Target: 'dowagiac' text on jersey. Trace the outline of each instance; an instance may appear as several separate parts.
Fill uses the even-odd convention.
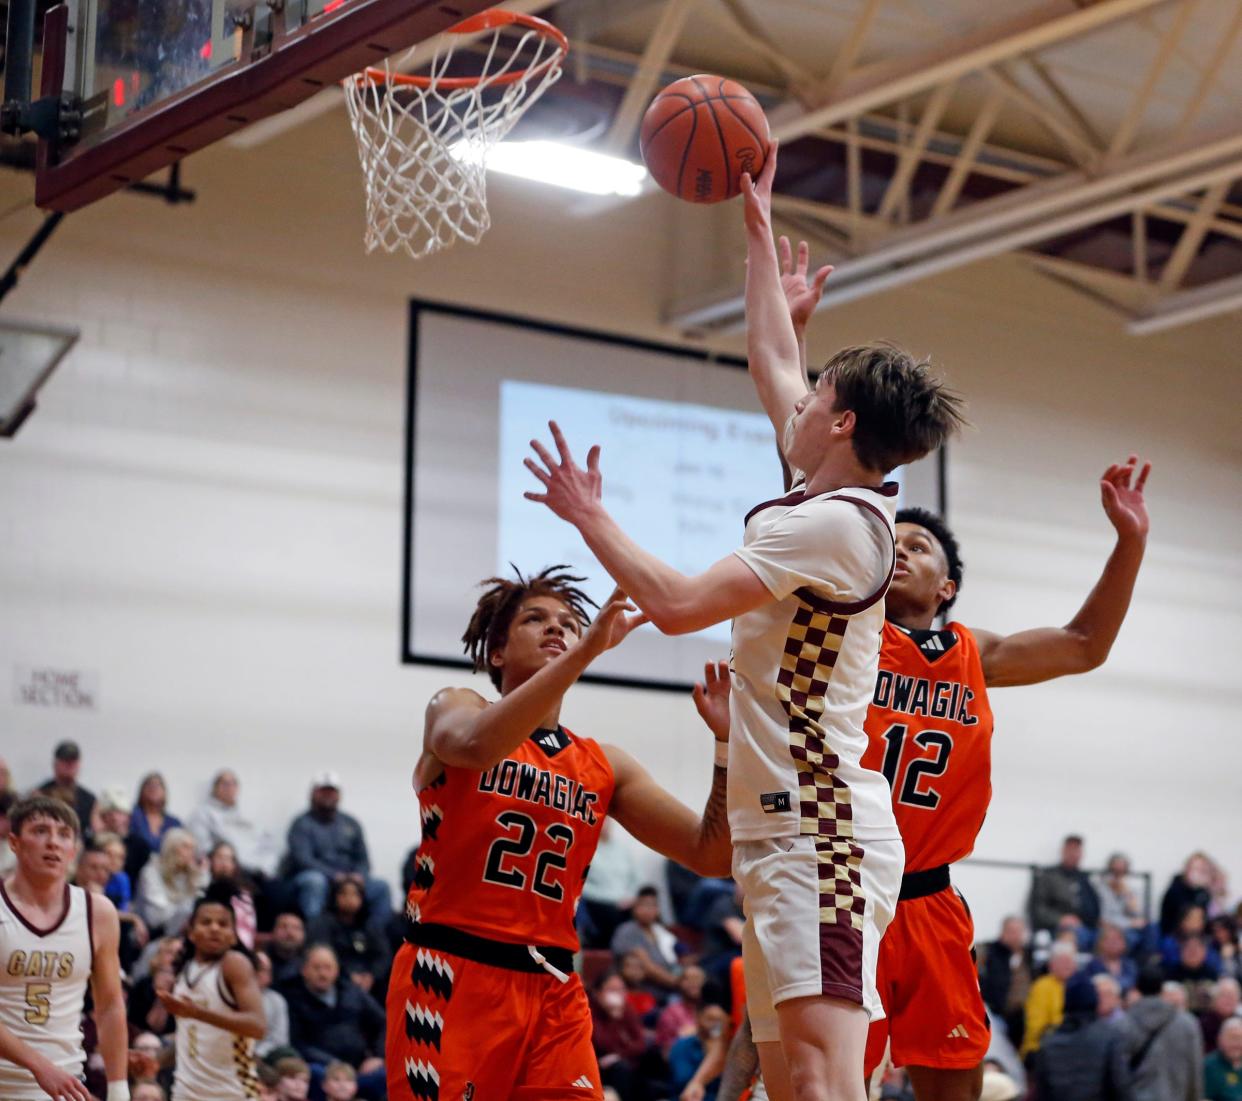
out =
[[[424,839],[418,851],[416,876],[407,901],[407,914],[413,922],[450,926],[477,936],[510,943],[549,945],[577,951],[574,911],[613,794],[614,778],[610,764],[598,744],[562,729],[540,730],[487,772],[446,766],[441,776],[419,792]]]
[[[888,621],[884,624],[879,668],[873,700],[864,725],[870,742],[862,764],[885,774],[892,791],[892,805],[906,849],[906,872],[921,871],[958,861],[971,853],[990,801],[990,751],[993,723],[977,642],[970,630],[955,621],[938,631],[908,631]]]

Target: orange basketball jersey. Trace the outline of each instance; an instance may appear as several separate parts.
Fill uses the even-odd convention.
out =
[[[907,872],[921,871],[958,861],[971,853],[990,801],[990,748],[993,724],[977,643],[970,630],[955,621],[938,631],[909,632],[887,621],[884,626],[876,688],[865,724],[869,744],[862,765],[884,773],[890,784],[894,810],[905,848]]]
[[[613,770],[598,744],[561,729],[539,731],[486,773],[452,766],[419,793],[424,838],[416,857],[416,875],[407,900],[407,914],[413,922],[451,926],[474,935],[509,943],[555,946],[577,951],[574,911],[613,792]]]

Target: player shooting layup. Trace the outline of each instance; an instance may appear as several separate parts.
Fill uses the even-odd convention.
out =
[[[526,462],[545,492],[526,494],[575,526],[619,588],[665,633],[686,633],[733,618],[733,637],[729,804],[735,875],[744,889],[749,920],[744,945],[750,1011],[770,1095],[777,1101],[863,1101],[863,1062],[868,1016],[882,1012],[874,988],[875,950],[896,904],[903,855],[884,778],[859,764],[867,743],[861,726],[875,684],[884,596],[894,567],[893,504],[896,486],[884,484],[885,472],[934,450],[960,423],[959,403],[920,364],[889,344],[850,348],[832,357],[809,393],[782,287],[770,221],[770,193],[776,158],[774,148],[756,185],[743,181],[749,261],[746,296],[749,354],[766,408],[783,430],[785,455],[805,475],[796,493],[756,507],[746,519],[744,546],[696,577],[686,577],[635,545],[601,507],[598,447],[590,448],[585,471],[576,466],[558,426],[551,426],[560,461],[534,442],[541,464]]]
[[[9,843],[16,856],[16,869],[0,886],[0,1101],[93,1101],[82,1080],[84,1061],[81,1022],[88,981],[92,989],[100,1047],[108,1080],[107,1101],[128,1101],[127,1030],[118,956],[119,920],[110,900],[67,883],[81,834],[75,811],[55,799],[38,796],[22,800],[12,809]]]
[[[990,1035],[972,955],[974,929],[964,902],[949,884],[949,865],[970,854],[989,805],[992,715],[986,694],[989,687],[1036,683],[1093,669],[1105,661],[1125,617],[1145,547],[1148,524],[1143,492],[1150,468],[1133,455],[1106,470],[1099,483],[1104,510],[1118,538],[1098,583],[1069,624],[1001,636],[952,622],[935,631],[934,621],[949,611],[961,586],[963,567],[956,540],[942,519],[921,509],[901,509],[896,516],[897,566],[888,592],[878,679],[865,727],[870,744],[862,763],[885,774],[905,848],[905,871],[896,914],[879,948],[878,985],[887,1016],[871,1024],[866,1061],[868,1077],[880,1063],[889,1042],[894,1065],[906,1067],[919,1101],[976,1101]],[[801,242],[795,267],[787,239],[781,238],[782,282],[800,347],[805,349],[804,331],[831,268],[821,268],[808,283],[808,248]]]

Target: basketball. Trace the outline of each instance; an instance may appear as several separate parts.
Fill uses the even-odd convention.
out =
[[[640,150],[653,179],[665,190],[686,201],[712,204],[738,196],[743,172],[756,177],[764,165],[769,145],[769,129],[765,114],[755,97],[738,82],[713,75],[695,75],[673,82],[656,95],[643,118],[640,133]]]

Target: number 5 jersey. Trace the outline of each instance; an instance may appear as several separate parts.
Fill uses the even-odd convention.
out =
[[[907,874],[954,863],[970,854],[991,800],[990,753],[993,722],[977,642],[969,629],[954,621],[941,630],[909,630],[885,621],[875,693],[864,724],[869,743],[862,765],[885,774],[892,790],[892,805],[905,847]]]
[[[416,875],[407,900],[407,916],[413,924],[446,926],[480,937],[521,945],[542,945],[578,951],[574,914],[585,876],[595,851],[615,784],[611,766],[598,744],[561,728],[538,730],[498,764],[485,772],[446,766],[441,776],[419,792],[423,840],[416,857]]]

